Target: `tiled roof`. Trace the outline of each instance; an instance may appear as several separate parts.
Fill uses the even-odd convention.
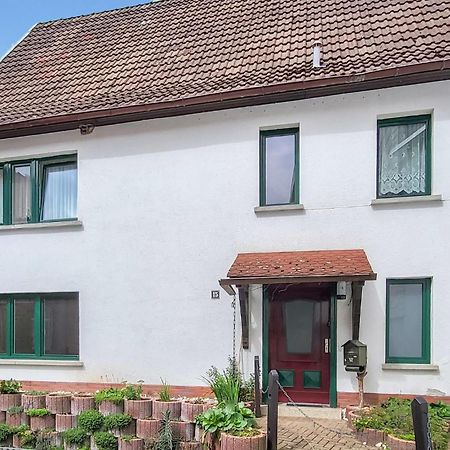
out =
[[[423,70],[417,65],[429,63],[444,64],[436,67],[447,68],[450,60],[450,0],[162,0],[153,3],[40,24],[0,63],[0,126],[38,119],[98,111],[108,115],[111,109],[162,104],[249,89],[325,80],[326,85],[339,77],[354,76],[351,81],[363,81],[364,75],[379,71],[409,67],[412,73]],[[316,41],[321,41],[324,67],[312,69],[312,47]]]
[[[258,253],[246,253],[238,254],[228,273],[228,278],[280,277],[278,278],[297,277],[366,277],[370,279],[375,275],[363,249],[353,249],[351,250],[328,250]]]

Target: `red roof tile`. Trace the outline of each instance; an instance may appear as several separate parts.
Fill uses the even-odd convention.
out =
[[[424,63],[436,63],[435,69],[449,68],[450,54],[450,0],[250,0],[162,0],[154,3],[39,24],[0,64],[0,127],[37,119],[100,111],[107,117],[112,109],[153,105],[165,105],[215,94],[226,95],[246,89],[276,87],[288,83],[303,83],[326,80],[325,85],[335,83],[338,77],[353,76],[350,81],[357,82],[365,79],[365,75],[380,71],[410,67],[412,73],[422,71]],[[317,40],[322,43],[324,67],[312,69],[312,46]]]
[[[353,249],[351,250],[332,250],[254,253],[244,253],[238,254],[228,273],[228,278],[281,277],[349,277],[358,276],[370,278],[375,275],[363,249]]]

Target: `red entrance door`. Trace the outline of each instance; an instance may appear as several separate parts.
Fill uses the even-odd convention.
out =
[[[330,310],[330,286],[325,284],[301,284],[287,286],[279,285],[269,286],[269,367],[278,371],[281,383],[292,400],[297,403],[322,404],[329,404],[330,366],[330,328],[329,324]],[[280,391],[280,401],[290,401]]]

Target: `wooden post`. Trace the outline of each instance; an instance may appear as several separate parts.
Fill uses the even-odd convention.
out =
[[[358,389],[359,399],[358,406],[360,409],[364,407],[364,379],[367,374],[367,370],[362,372],[358,372],[357,374],[358,384]]]
[[[254,377],[255,384],[254,382],[255,396],[254,408],[255,416],[258,418],[262,417],[261,416],[261,401],[260,378],[260,373],[259,356],[255,356],[254,359]]]
[[[242,345],[243,349],[249,349],[249,290],[248,286],[242,286],[244,287],[239,286],[238,290],[239,294],[240,312],[241,316],[242,340]]]
[[[428,413],[428,404],[426,400],[422,397],[416,397],[411,404],[412,415],[416,446],[416,450],[427,450],[432,449],[431,434]]]
[[[362,290],[365,282],[353,282],[352,287],[352,340],[359,340],[361,308]]]
[[[277,450],[277,442],[278,420],[278,380],[279,378],[277,370],[271,370],[269,374],[268,387],[268,407],[267,430],[267,450]]]

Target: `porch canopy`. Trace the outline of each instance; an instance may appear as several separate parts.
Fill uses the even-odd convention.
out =
[[[373,270],[363,249],[348,249],[344,250],[325,250],[257,253],[239,253],[230,268],[226,278],[219,280],[220,286],[230,295],[235,295],[234,285],[238,288],[243,336],[243,346],[248,348],[248,286],[254,284],[262,285],[277,284],[293,284],[317,282],[336,282],[343,281],[352,282],[352,305],[353,339],[358,339],[362,288],[366,280],[375,280],[377,275]]]

